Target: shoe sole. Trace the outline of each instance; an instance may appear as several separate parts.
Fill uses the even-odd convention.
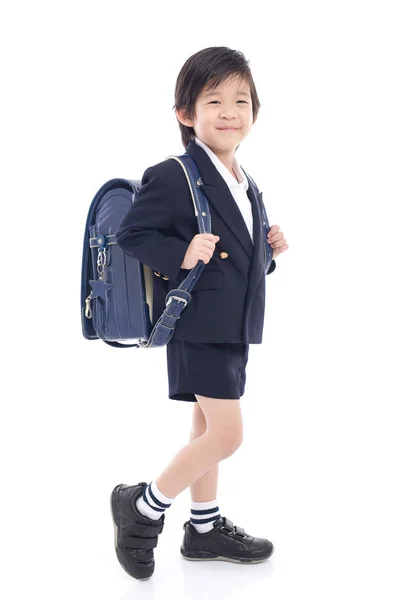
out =
[[[274,549],[273,547],[271,553],[267,557],[259,559],[253,559],[249,558],[237,559],[223,556],[212,553],[205,551],[193,551],[187,550],[183,547],[181,547],[180,551],[182,555],[186,560],[197,561],[222,561],[234,563],[239,564],[256,564],[261,563],[268,559],[273,553]]]
[[[143,581],[150,579],[151,575],[149,577],[139,578],[133,576],[126,568],[123,561],[123,557],[120,555],[118,545],[118,536],[117,513],[117,509],[118,493],[120,489],[125,484],[118,484],[113,490],[110,496],[110,507],[113,521],[114,529],[114,545],[118,560],[121,566],[127,574],[136,579]]]

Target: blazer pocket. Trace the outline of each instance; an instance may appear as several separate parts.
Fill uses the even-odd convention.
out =
[[[223,273],[221,269],[217,268],[209,268],[205,267],[200,275],[198,280],[193,289],[193,292],[204,290],[218,289],[221,287],[223,279]]]
[[[223,274],[222,270],[217,267],[207,268],[207,265],[203,270],[191,293],[204,290],[213,290],[218,289],[221,287],[223,280]],[[179,282],[168,281],[168,291],[177,287],[182,279],[186,276],[184,275]],[[188,269],[185,274],[187,275]]]

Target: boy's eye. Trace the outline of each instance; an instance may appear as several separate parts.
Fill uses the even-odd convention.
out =
[[[242,102],[247,103],[247,102],[243,100],[239,100],[238,102]],[[213,100],[215,101],[211,101],[210,103],[218,102],[220,101]]]

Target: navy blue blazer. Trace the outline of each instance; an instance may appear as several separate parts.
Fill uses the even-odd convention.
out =
[[[262,341],[265,309],[265,292],[264,233],[261,210],[262,192],[257,193],[250,181],[247,193],[252,205],[254,246],[249,234],[247,226],[227,184],[204,150],[191,140],[185,150],[196,160],[204,184],[202,188],[209,202],[212,233],[220,237],[210,262],[206,264],[191,294],[192,300],[183,311],[173,334],[176,339],[193,342],[214,343],[245,342],[259,345]],[[169,158],[146,169],[143,175],[140,189],[132,205],[122,220],[116,232],[116,241],[123,251],[166,278],[154,274],[153,301],[153,325],[165,308],[165,298],[169,290],[176,288],[190,270],[180,268],[187,249],[192,239],[199,231],[187,180],[180,163]],[[274,272],[277,263],[273,260],[267,274]]]

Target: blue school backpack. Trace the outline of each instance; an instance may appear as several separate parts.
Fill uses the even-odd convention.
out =
[[[125,179],[113,179],[106,182],[98,191],[92,201],[88,212],[84,235],[81,282],[81,316],[83,336],[89,340],[100,339],[111,346],[119,348],[150,348],[166,346],[174,334],[177,321],[182,312],[191,301],[191,293],[205,266],[204,261],[200,260],[175,289],[168,292],[164,311],[156,323],[152,322],[151,308],[153,304],[153,270],[127,254],[116,243],[115,234],[121,221],[130,207],[141,185],[141,181]],[[202,184],[201,175],[196,163],[189,153],[178,156],[168,156],[167,159],[175,159],[184,170],[192,196],[199,233],[211,233],[211,218],[207,199],[201,188]],[[263,205],[265,236],[265,273],[270,268],[273,250],[266,240],[269,229],[267,216]],[[254,181],[246,174],[257,191]]]

